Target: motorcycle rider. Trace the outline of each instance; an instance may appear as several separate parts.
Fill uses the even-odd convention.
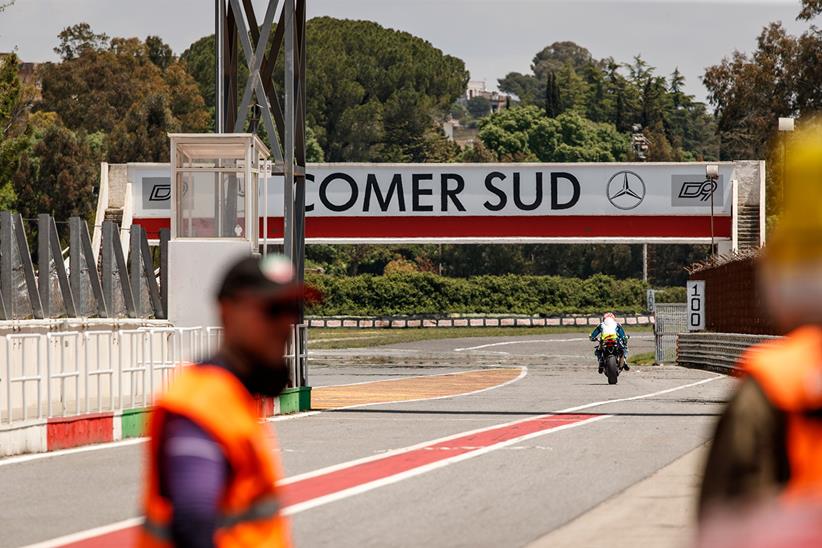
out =
[[[608,312],[603,315],[603,321],[591,332],[590,339],[593,343],[599,336],[603,341],[610,340],[617,340],[623,355],[623,366],[625,370],[630,370],[627,362],[628,354],[628,337],[623,328],[616,320],[615,314]],[[598,371],[601,375],[604,370],[604,362],[601,348],[598,346],[594,351],[598,361],[599,367]]]

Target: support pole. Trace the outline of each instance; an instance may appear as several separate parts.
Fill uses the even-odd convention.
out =
[[[646,284],[648,281],[648,245],[646,242],[643,246],[643,280]]]
[[[216,86],[215,93],[215,127],[216,133],[223,133],[225,126],[225,102],[224,61],[225,21],[226,23],[225,0],[216,0],[215,31],[215,39],[216,67],[215,82]]]
[[[284,88],[285,100],[285,128],[284,161],[284,247],[285,254],[289,259],[294,260],[294,177],[295,111],[296,102],[295,93],[294,22],[294,0],[285,0],[283,9],[285,29],[284,41],[285,53],[285,84]]]

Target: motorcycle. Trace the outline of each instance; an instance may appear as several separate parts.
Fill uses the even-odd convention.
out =
[[[609,339],[603,340],[601,339],[598,345],[600,362],[604,373],[607,376],[609,384],[617,384],[619,375],[624,368],[625,362],[624,352],[622,347],[616,339]]]

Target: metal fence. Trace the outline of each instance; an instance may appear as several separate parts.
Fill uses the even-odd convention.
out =
[[[181,368],[206,358],[217,351],[222,339],[222,330],[218,328],[183,328],[161,327],[129,330],[86,331],[6,335],[0,339],[4,345],[5,368],[0,369],[0,424],[12,424],[27,420],[70,416],[93,412],[114,411],[152,406],[156,394],[164,391]],[[305,325],[297,325],[293,330],[285,358],[295,386],[307,386],[307,368],[299,365],[307,362],[307,330]]]
[[[661,364],[674,362],[676,358],[677,344],[677,336],[682,333],[687,332],[687,304],[665,304],[657,303],[655,307],[655,322],[654,326],[656,363]]]
[[[68,221],[68,233],[62,235],[69,248],[63,250],[56,222],[50,215],[39,215],[34,224],[8,211],[0,211],[0,319],[7,320],[54,318],[101,317],[166,318],[167,298],[165,284],[158,283],[154,265],[155,259],[149,246],[145,230],[139,225],[130,226],[127,246],[123,244],[117,224],[109,219],[103,222],[99,249],[93,248],[86,221],[75,216]],[[168,236],[165,230],[161,235],[159,250],[160,278],[163,278]],[[37,232],[36,247],[29,249],[29,234]]]

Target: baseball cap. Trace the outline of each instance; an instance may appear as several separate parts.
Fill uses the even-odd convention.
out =
[[[319,291],[298,281],[293,263],[286,256],[279,254],[273,254],[264,258],[248,257],[241,259],[232,265],[227,271],[217,294],[217,300],[234,297],[239,294],[251,294],[270,301],[281,303],[305,301],[315,302],[320,300]]]

